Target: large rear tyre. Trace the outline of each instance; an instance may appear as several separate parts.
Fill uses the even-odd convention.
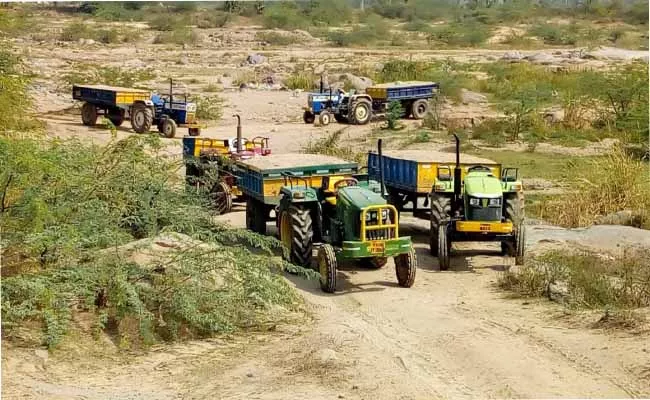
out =
[[[313,124],[315,120],[315,114],[310,111],[305,111],[303,114],[303,119],[306,124]]]
[[[318,264],[320,275],[320,285],[322,290],[327,293],[334,293],[336,289],[336,282],[337,264],[335,251],[332,246],[328,244],[324,244],[319,248],[318,255]]]
[[[361,265],[366,268],[373,269],[380,269],[386,265],[388,261],[388,257],[374,257],[370,258],[365,258],[361,259]]]
[[[441,271],[445,271],[449,269],[450,263],[450,254],[451,244],[449,241],[447,227],[446,225],[440,225],[438,229],[438,251],[437,249],[438,255],[439,267]]]
[[[133,106],[131,113],[131,125],[135,132],[140,134],[149,132],[151,128],[153,121],[153,110],[142,103],[138,103]]]
[[[211,191],[211,197],[213,204],[215,208],[219,214],[224,214],[229,213],[232,209],[232,194],[229,186],[223,181],[218,181],[213,187]]]
[[[430,251],[431,255],[436,256],[438,255],[438,237],[439,227],[449,218],[451,210],[451,199],[447,197],[433,193],[431,193],[430,218]]]
[[[515,250],[514,248],[515,256],[515,265],[523,265],[525,262],[525,243],[526,239],[525,236],[526,230],[522,222],[517,227],[515,233]]]
[[[398,282],[399,286],[409,288],[414,284],[416,274],[417,266],[417,259],[415,251],[412,247],[408,253],[401,254],[394,259],[396,270],[396,275]]]
[[[93,105],[89,103],[84,103],[81,110],[82,123],[87,126],[92,126],[96,125],[97,117],[97,108]]]
[[[252,198],[248,198],[246,205],[246,223],[247,229],[260,234],[266,234],[266,221],[265,208],[264,204],[257,200]]]
[[[354,124],[358,125],[362,125],[366,124],[370,121],[372,112],[372,107],[371,102],[365,99],[361,99],[352,103],[350,107],[350,113],[348,119]]]
[[[429,110],[429,105],[426,99],[420,99],[413,102],[413,103],[411,107],[411,115],[412,113],[414,119],[423,119],[426,115]]]
[[[176,135],[177,125],[173,119],[169,118],[165,118],[162,122],[160,128],[160,132],[162,137],[168,138],[172,138]]]
[[[283,244],[290,252],[289,260],[294,264],[307,267],[310,265],[313,246],[313,234],[311,213],[309,209],[301,206],[292,204],[287,209],[283,210],[280,216],[280,240]]]

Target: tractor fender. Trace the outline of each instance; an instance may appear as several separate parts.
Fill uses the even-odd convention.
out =
[[[136,104],[143,104],[147,106],[152,107],[154,106],[154,104],[152,100],[146,99],[148,100],[139,100],[133,103]]]
[[[312,188],[306,188],[303,186],[299,186],[293,187],[283,186],[280,191],[282,197],[280,201],[280,208],[283,209],[283,202],[285,209],[290,204],[295,204],[318,203],[318,196],[316,190]]]
[[[350,100],[351,101],[357,100],[360,99],[365,99],[371,102],[372,102],[372,99],[370,95],[366,94],[360,94],[356,95],[353,95]]]

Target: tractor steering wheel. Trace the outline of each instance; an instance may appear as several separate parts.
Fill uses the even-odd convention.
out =
[[[336,192],[341,186],[347,187],[345,186],[357,186],[358,184],[359,183],[357,179],[353,178],[349,177],[351,178],[345,178],[340,180],[335,183],[333,187]],[[345,184],[345,185],[342,184],[346,183]]]

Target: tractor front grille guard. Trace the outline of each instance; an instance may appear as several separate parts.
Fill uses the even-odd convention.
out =
[[[387,240],[399,238],[397,211],[395,207],[387,204],[388,205],[378,205],[365,207],[361,210],[360,221],[361,222],[360,237],[362,242],[370,240]]]

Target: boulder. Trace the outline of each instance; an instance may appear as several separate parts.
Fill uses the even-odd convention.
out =
[[[556,59],[553,56],[546,53],[536,53],[529,56],[526,56],[525,59],[534,64],[546,65],[550,65],[556,63]]]
[[[559,282],[554,282],[550,283],[547,289],[547,293],[549,300],[561,303],[569,296],[569,288],[567,283],[558,281]]]
[[[613,225],[630,226],[640,228],[643,223],[643,216],[639,212],[635,212],[630,210],[624,210],[597,218],[595,222],[596,225]]]
[[[264,56],[259,54],[254,53],[247,56],[246,63],[252,65],[257,65],[265,63],[268,59]]]
[[[520,61],[524,59],[523,55],[518,51],[511,51],[504,53],[504,55],[500,58],[503,60],[512,62],[516,62]]]
[[[339,76],[339,81],[344,81],[342,82],[348,81],[352,87],[358,91],[365,91],[368,87],[373,85],[373,81],[369,78],[365,77],[359,77],[350,73],[346,73]]]

